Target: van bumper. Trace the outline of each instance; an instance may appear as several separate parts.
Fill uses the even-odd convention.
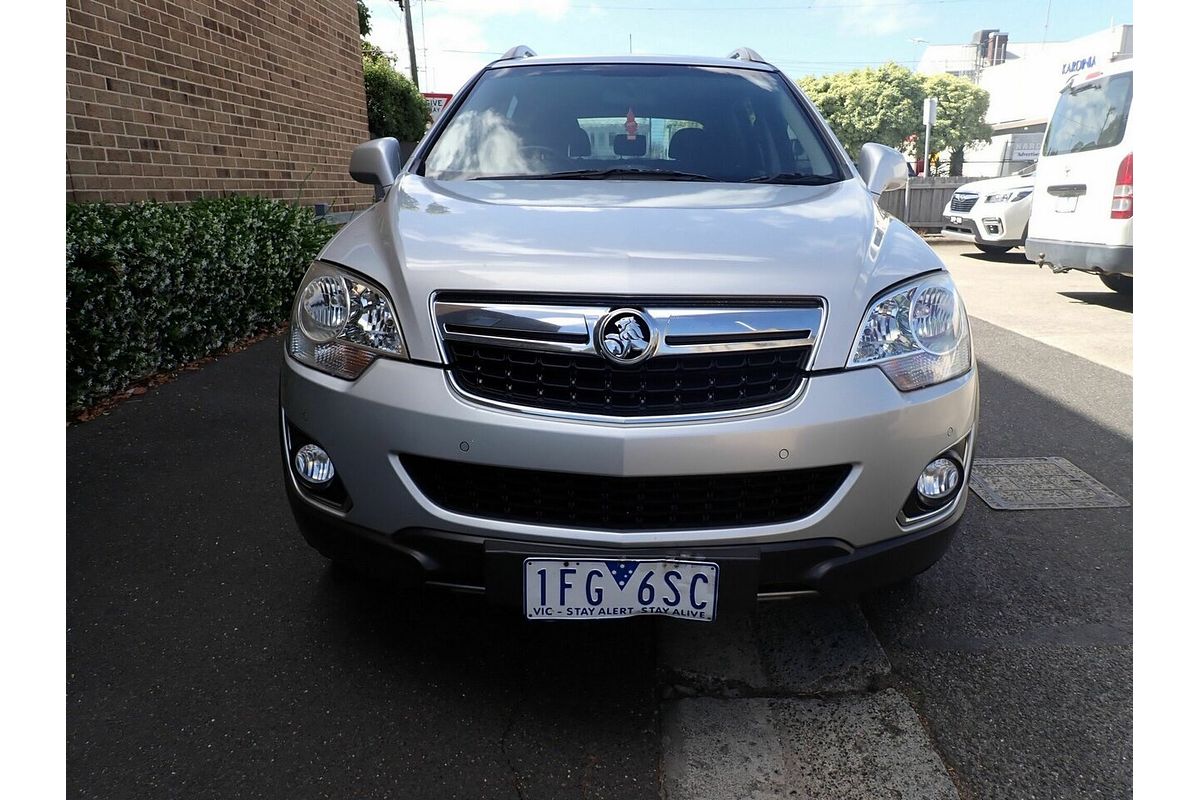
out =
[[[1026,258],[1033,262],[1063,269],[1073,269],[1091,272],[1114,273],[1133,276],[1133,246],[1115,246],[1044,239],[1029,237],[1026,242],[1025,249]]]

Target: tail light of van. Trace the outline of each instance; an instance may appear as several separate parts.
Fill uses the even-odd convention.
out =
[[[1133,214],[1133,156],[1131,152],[1122,161],[1118,169],[1114,189],[1111,208],[1111,219],[1131,219]]]

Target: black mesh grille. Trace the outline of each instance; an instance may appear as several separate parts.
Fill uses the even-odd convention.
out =
[[[504,468],[413,456],[402,456],[403,466],[429,500],[448,510],[473,516],[537,524],[613,530],[661,530],[761,525],[799,519],[823,506],[849,474],[849,465],[769,472],[689,476],[617,477]]]
[[[615,416],[669,415],[754,407],[787,398],[798,388],[811,347],[771,349],[734,353],[655,356],[633,366],[618,366],[597,355],[547,352],[447,341],[452,371],[463,390],[477,396],[524,406]]]
[[[977,195],[956,194],[952,195],[950,207],[953,212],[969,212],[976,203],[978,199]]]

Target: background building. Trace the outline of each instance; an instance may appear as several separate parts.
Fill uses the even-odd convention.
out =
[[[344,209],[371,202],[371,189],[352,182],[346,171],[352,147],[368,138],[356,0],[299,3],[286,0],[67,0],[67,153],[67,200],[125,202],[143,199],[175,201],[230,194],[257,194]]]
[[[978,177],[992,177],[1009,174],[1036,161],[1047,123],[1061,89],[1071,74],[1102,68],[1111,61],[1133,57],[1133,25],[1120,25],[1067,42],[1025,43],[1008,42],[1007,34],[995,29],[975,32],[971,43],[960,45],[937,45],[926,48],[917,71],[927,74],[949,72],[971,79],[989,92],[990,104],[986,120],[996,132],[990,143],[967,151],[963,175]]]

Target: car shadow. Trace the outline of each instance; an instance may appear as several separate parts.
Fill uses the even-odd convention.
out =
[[[1102,306],[1108,308],[1129,313],[1133,313],[1133,296],[1120,294],[1116,292],[1105,290],[1106,291],[1088,292],[1071,291],[1057,293],[1062,296],[1079,303]]]
[[[963,252],[961,255],[967,258],[974,260],[998,263],[1019,264],[1028,264],[1034,267],[1034,263],[1027,260],[1023,250],[1018,250],[1000,254],[990,254],[977,251],[972,252],[968,251]]]

